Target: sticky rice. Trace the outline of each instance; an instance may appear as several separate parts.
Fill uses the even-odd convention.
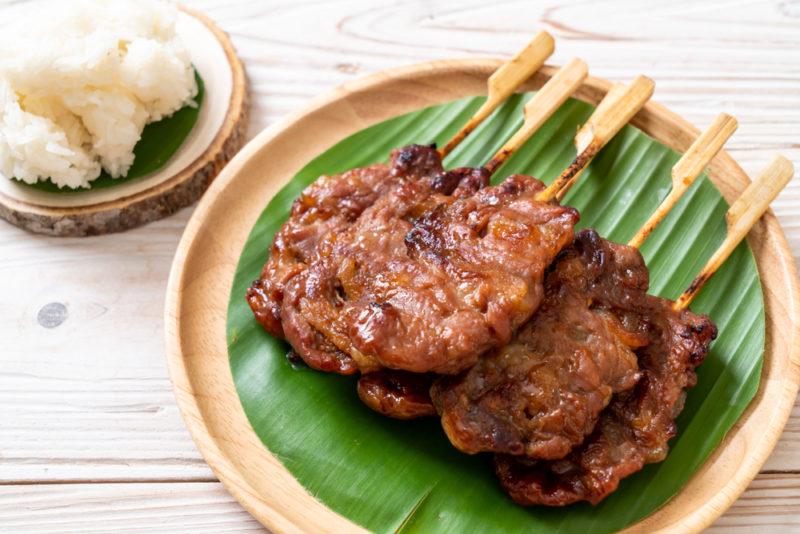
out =
[[[113,177],[125,176],[134,160],[133,150],[146,124],[166,117],[193,101],[198,89],[188,52],[176,35],[177,8],[172,4],[151,0],[87,0],[80,2],[59,2],[32,4],[25,18],[4,26],[0,36],[0,174],[32,183],[48,178],[61,187],[87,187],[104,170]]]

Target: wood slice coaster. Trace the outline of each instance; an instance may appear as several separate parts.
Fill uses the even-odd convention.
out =
[[[155,173],[107,188],[70,193],[50,193],[34,189],[5,178],[0,179],[0,217],[28,231],[55,236],[87,236],[122,231],[165,217],[196,201],[223,167],[241,147],[245,139],[249,106],[245,72],[228,36],[207,17],[182,7],[176,25],[177,32],[189,50],[192,62],[205,83],[205,96],[197,122],[183,144],[164,166]]]

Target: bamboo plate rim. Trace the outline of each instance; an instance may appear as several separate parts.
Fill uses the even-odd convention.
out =
[[[235,269],[245,242],[258,216],[275,193],[308,161],[338,141],[370,125],[402,113],[470,95],[485,94],[486,79],[501,64],[499,60],[473,59],[428,62],[379,72],[344,85],[260,133],[229,163],[205,194],[189,222],[179,244],[169,278],[165,310],[166,355],[177,402],[198,449],[226,488],[255,518],[273,530],[282,532],[364,530],[311,496],[261,442],[247,421],[233,382],[228,359],[226,333],[227,308]],[[764,294],[766,324],[764,367],[757,395],[712,455],[676,496],[654,513],[626,529],[632,532],[676,531],[699,532],[721,515],[749,485],[775,446],[794,403],[800,383],[800,288],[791,252],[775,216],[770,210],[747,236],[755,257]],[[648,102],[630,123],[670,148],[683,152],[701,132],[685,120],[656,102]],[[727,152],[721,151],[706,172],[729,203],[751,180]],[[608,80],[589,76],[574,96],[595,105],[610,87]],[[521,90],[538,89],[557,69],[545,65]]]

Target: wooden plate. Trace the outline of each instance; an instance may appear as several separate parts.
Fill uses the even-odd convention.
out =
[[[245,417],[232,379],[227,355],[225,323],[230,290],[236,265],[247,236],[265,205],[303,165],[338,141],[366,127],[396,115],[467,96],[485,94],[486,79],[500,63],[492,60],[439,61],[381,72],[339,88],[254,138],[227,166],[203,198],[188,225],[179,246],[170,275],[165,313],[167,354],[176,396],[185,420],[203,456],[231,493],[262,523],[277,531],[349,531],[362,529],[327,508],[305,490],[259,440]],[[732,504],[758,472],[777,442],[791,409],[800,383],[800,293],[795,268],[781,228],[770,211],[747,237],[756,259],[764,291],[766,315],[765,361],[760,390],[750,406],[719,447],[681,492],[660,510],[631,527],[630,531],[649,532],[661,529],[699,531],[711,523]],[[656,103],[648,103],[631,123],[674,150],[685,151],[700,132],[682,118]],[[748,185],[748,177],[726,151],[718,154],[707,173],[729,202]],[[596,105],[608,89],[610,82],[591,76],[574,96]],[[538,89],[556,70],[545,66],[523,89]]]
[[[248,108],[247,84],[243,67],[227,35],[204,15],[181,7],[176,24],[176,31],[188,49],[193,63],[205,84],[205,98],[196,124],[179,149],[162,168],[151,174],[112,187],[69,193],[48,193],[31,188],[0,176],[0,217],[29,231],[58,236],[80,236],[101,234],[125,230],[167,216],[197,200],[222,168],[242,146],[247,128]]]

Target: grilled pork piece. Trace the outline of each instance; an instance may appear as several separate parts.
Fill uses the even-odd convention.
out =
[[[363,375],[359,378],[357,389],[360,399],[373,410],[386,416],[398,419],[412,419],[420,417],[437,415],[429,394],[430,387],[435,375],[411,373],[404,371],[383,369]]]
[[[662,461],[668,453],[668,440],[677,434],[674,420],[683,408],[686,388],[694,386],[696,382],[695,369],[707,355],[711,341],[716,337],[717,329],[707,316],[699,316],[687,310],[676,312],[671,307],[671,301],[647,295],[630,307],[635,313],[628,316],[632,324],[634,314],[638,316],[639,330],[647,333],[650,342],[637,351],[642,377],[633,389],[616,395],[602,414],[594,431],[582,445],[563,459],[552,461],[537,461],[506,455],[495,456],[495,469],[502,485],[515,501],[524,505],[560,506],[582,501],[597,504],[617,488],[620,480],[640,470],[646,464]]]
[[[331,232],[337,232],[350,225],[389,188],[405,182],[413,182],[425,177],[441,174],[443,170],[438,152],[431,146],[410,145],[392,152],[390,164],[379,164],[351,170],[338,175],[321,177],[307,187],[293,204],[289,218],[275,235],[270,251],[270,255],[259,279],[253,282],[246,295],[247,300],[256,318],[268,332],[277,337],[284,337],[281,321],[281,311],[285,286],[295,276],[304,270],[316,255],[318,245],[323,236]]]
[[[425,180],[405,184],[386,193],[343,233],[331,234],[319,244],[318,258],[287,287],[282,318],[287,338],[304,358],[310,351],[295,332],[303,330],[321,333],[340,350],[354,358],[363,373],[384,367],[415,372],[457,373],[473,365],[482,352],[508,343],[517,327],[526,321],[541,303],[543,272],[560,250],[571,242],[578,213],[573,208],[537,201],[534,196],[545,187],[537,180],[522,175],[512,176],[498,186],[482,188],[488,175],[483,169],[462,169],[434,178],[429,187]]]
[[[643,333],[628,331],[617,312],[644,296],[648,287],[648,271],[638,250],[601,239],[593,229],[578,234],[574,244],[562,253],[545,280],[545,299],[536,314],[519,331],[511,343],[482,357],[475,366],[457,377],[444,377],[436,381],[430,392],[446,433],[455,447],[466,453],[495,452],[541,459],[558,459],[566,455],[592,432],[600,414],[614,394],[632,388],[640,376],[634,349],[648,342]]]
[[[392,257],[406,257],[405,235],[411,228],[414,221],[430,210],[451,203],[458,198],[471,195],[488,184],[488,173],[482,169],[463,168],[430,175],[414,181],[405,180],[390,188],[348,228],[338,233],[330,233],[319,242],[316,260],[286,284],[281,318],[286,338],[300,356],[314,369],[349,374],[359,369],[363,372],[377,370],[380,366],[367,359],[351,346],[344,324],[345,319],[338,317],[345,297],[355,297],[358,288],[354,277],[380,270],[383,262]],[[378,306],[378,300],[372,299],[369,305]]]

